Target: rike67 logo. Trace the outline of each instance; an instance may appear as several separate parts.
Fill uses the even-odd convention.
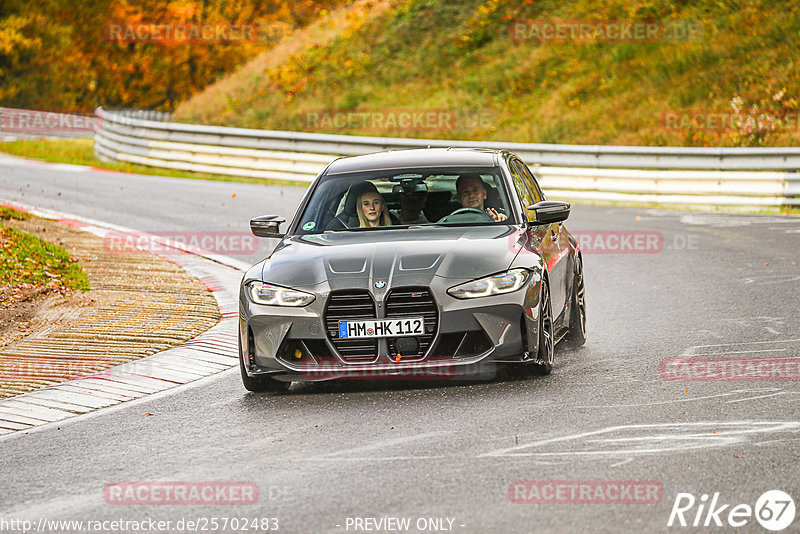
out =
[[[753,518],[764,528],[771,531],[782,531],[792,524],[795,518],[796,507],[792,497],[788,494],[780,490],[771,490],[764,493],[757,499],[754,507],[744,503],[733,505],[723,502],[719,492],[715,492],[709,502],[709,494],[702,494],[698,500],[692,493],[677,493],[667,524],[668,527],[676,526],[683,527],[715,527],[738,528],[749,524]]]

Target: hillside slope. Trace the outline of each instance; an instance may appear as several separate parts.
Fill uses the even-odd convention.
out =
[[[644,145],[731,146],[797,145],[800,107],[800,4],[790,1],[750,0],[619,1],[417,0],[394,0],[392,9],[366,15],[333,38],[298,47],[291,53],[261,58],[177,108],[176,120],[246,127],[369,135],[557,143]],[[625,33],[622,39],[612,32],[616,23],[654,24],[652,34]],[[407,121],[410,110],[433,110],[433,121],[420,116]],[[569,34],[582,25],[594,29],[580,38]]]
[[[188,100],[180,104],[175,111],[175,119],[193,122],[216,124],[243,124],[238,116],[243,113],[242,104],[252,101],[254,94],[270,87],[272,83],[269,72],[284,65],[312,48],[326,46],[339,36],[349,35],[371,20],[387,12],[391,7],[389,0],[358,0],[351,5],[331,12],[327,12],[313,23],[302,29],[296,31],[268,51],[258,55],[235,72],[223,78]],[[256,121],[262,120],[261,114],[253,109],[251,118]]]

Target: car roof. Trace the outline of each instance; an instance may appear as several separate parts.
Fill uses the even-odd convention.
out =
[[[399,169],[414,167],[491,167],[498,165],[500,150],[476,148],[428,148],[426,149],[392,150],[371,154],[341,158],[333,161],[327,169],[325,175],[364,171]]]

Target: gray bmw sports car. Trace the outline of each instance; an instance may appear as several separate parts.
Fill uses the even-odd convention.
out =
[[[278,232],[284,218],[263,215],[250,221],[254,235],[282,239],[269,257],[249,269],[241,283],[239,332],[241,376],[249,391],[273,391],[287,388],[292,380],[317,381],[344,378],[445,378],[475,374],[499,364],[514,364],[546,374],[552,370],[554,345],[563,339],[574,347],[585,343],[585,299],[581,254],[576,241],[563,225],[569,214],[570,204],[546,200],[532,172],[515,154],[506,151],[478,149],[425,149],[393,151],[334,160],[311,184],[285,234]]]

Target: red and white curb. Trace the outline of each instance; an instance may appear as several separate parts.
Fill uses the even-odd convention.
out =
[[[119,365],[102,372],[47,387],[0,401],[0,435],[24,431],[43,424],[52,423],[179,386],[230,369],[238,364],[237,320],[238,316],[238,291],[242,273],[249,265],[233,259],[196,250],[189,251],[158,236],[150,236],[152,240],[167,247],[185,250],[165,257],[201,280],[209,289],[218,302],[221,320],[217,325],[179,346],[145,358]],[[54,218],[101,237],[113,232],[134,232],[130,229],[16,203],[16,207],[45,218]]]

